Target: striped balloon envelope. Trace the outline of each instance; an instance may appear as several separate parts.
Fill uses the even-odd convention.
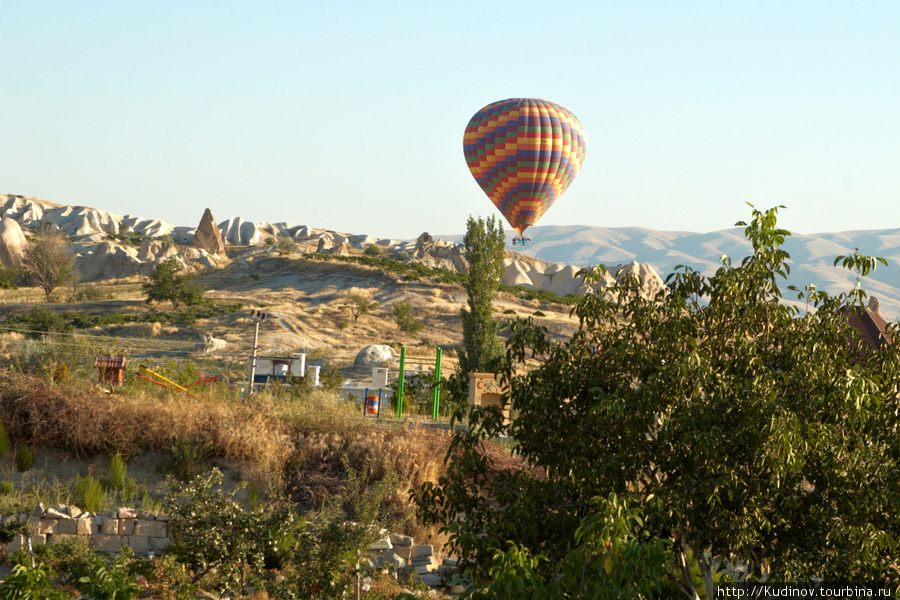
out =
[[[561,105],[541,99],[525,98],[512,98],[487,105],[476,113],[468,123],[464,136],[464,153],[468,167],[481,188],[520,236],[544,214],[570,185],[581,168],[585,156],[586,138],[582,125],[575,115]]]

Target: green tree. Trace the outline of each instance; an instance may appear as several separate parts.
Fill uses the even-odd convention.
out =
[[[21,279],[22,273],[14,267],[0,264],[0,289],[15,289],[18,287],[18,283]]]
[[[369,293],[354,291],[356,292],[346,292],[341,295],[344,302],[341,306],[342,309],[349,311],[355,322],[359,317],[367,315],[379,307],[378,301],[374,301]]]
[[[78,278],[75,263],[75,257],[69,250],[61,232],[57,229],[42,227],[40,231],[31,238],[24,254],[22,267],[27,275],[36,285],[44,290],[48,303],[54,289],[72,282]]]
[[[503,349],[497,334],[499,326],[492,313],[494,296],[499,288],[502,277],[505,239],[502,224],[492,216],[486,219],[475,219],[470,216],[467,223],[467,230],[464,240],[468,270],[465,285],[468,297],[468,308],[460,309],[463,328],[463,344],[459,357],[459,371],[464,377],[470,372],[492,372],[497,359],[502,355]]]
[[[399,329],[403,332],[413,336],[417,335],[423,326],[423,322],[413,316],[413,310],[410,302],[406,301],[395,304],[393,308],[394,317]]]
[[[468,429],[454,433],[446,474],[418,494],[418,503],[427,521],[444,523],[461,562],[473,560],[475,578],[487,576],[494,564],[491,550],[510,540],[548,558],[548,566],[565,558],[582,517],[594,512],[590,499],[613,492],[643,510],[642,533],[672,542],[672,558],[661,577],[688,598],[713,597],[716,566],[742,560],[751,579],[765,570],[772,581],[871,581],[899,577],[895,548],[900,540],[897,496],[888,491],[900,486],[900,399],[900,347],[891,343],[859,354],[857,333],[848,324],[845,310],[860,294],[831,296],[810,286],[795,295],[810,306],[805,313],[784,302],[778,283],[789,272],[788,255],[781,246],[789,233],[777,227],[776,210],[755,211],[744,231],[754,250],[736,266],[727,257],[711,278],[681,267],[668,280],[668,292],[650,300],[642,296],[640,281],[627,277],[614,288],[586,295],[575,311],[581,325],[569,341],[555,343],[533,318],[512,321],[503,374],[517,419],[506,427],[497,407],[473,411]],[[482,451],[483,439],[503,434],[515,438],[519,455],[547,476],[533,477],[531,469],[496,473]],[[875,263],[857,255],[846,265],[861,273]]]
[[[170,258],[155,268],[148,282],[143,285],[147,303],[170,301],[175,311],[182,302],[189,307],[198,304],[202,301],[203,290],[195,284],[193,276],[186,274],[181,274],[182,267],[175,258]]]

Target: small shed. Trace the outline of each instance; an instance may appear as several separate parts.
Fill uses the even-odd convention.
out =
[[[114,355],[110,354],[97,356],[95,360],[95,367],[99,372],[98,382],[102,384],[106,383],[120,386],[124,384],[127,361],[125,355]]]

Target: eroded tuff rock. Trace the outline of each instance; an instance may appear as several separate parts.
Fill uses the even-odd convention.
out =
[[[225,256],[226,252],[225,244],[218,226],[215,222],[210,208],[206,208],[192,240],[192,245],[209,253]]]
[[[13,218],[5,217],[0,220],[0,264],[17,268],[21,266],[27,244],[27,240],[18,223]]]

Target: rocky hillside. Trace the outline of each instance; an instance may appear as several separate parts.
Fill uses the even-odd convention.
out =
[[[0,195],[0,259],[6,264],[19,264],[25,243],[25,232],[34,231],[43,224],[60,229],[71,242],[83,280],[89,281],[149,274],[161,262],[174,256],[187,270],[203,271],[221,267],[227,260],[227,249],[267,247],[271,249],[284,239],[294,241],[297,250],[307,253],[346,256],[374,246],[385,252],[393,252],[404,260],[461,272],[467,269],[463,248],[459,244],[432,239],[426,232],[412,242],[343,233],[288,223],[252,223],[235,216],[215,224],[211,211],[207,209],[197,227],[177,227],[158,220],[128,215],[123,216],[87,207],[62,206],[42,200],[22,196]],[[562,296],[586,291],[577,267],[527,257],[507,250],[503,284],[551,291]],[[652,267],[632,262],[628,268],[644,278],[649,294],[661,288],[661,282]],[[614,281],[610,276],[602,285],[608,285]]]

